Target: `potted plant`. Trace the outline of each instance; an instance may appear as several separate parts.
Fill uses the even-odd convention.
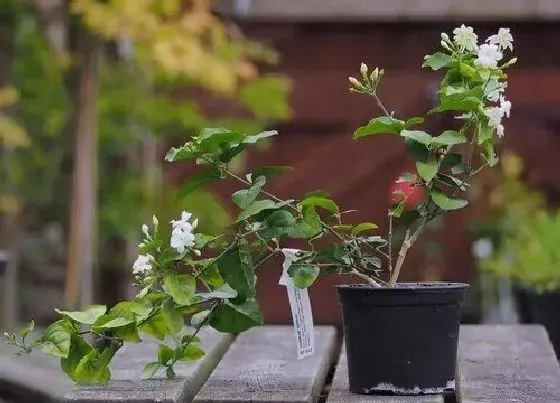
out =
[[[373,222],[352,222],[351,211],[341,211],[335,201],[324,191],[313,191],[298,199],[283,199],[265,190],[270,177],[290,168],[275,166],[258,168],[243,176],[230,170],[230,162],[248,147],[276,134],[274,130],[252,135],[222,128],[206,129],[183,146],[169,150],[165,160],[172,162],[192,160],[202,168],[183,185],[182,196],[204,184],[225,179],[237,182],[242,187],[231,196],[241,212],[227,231],[213,236],[198,232],[198,220],[186,211],[169,225],[161,226],[154,215],[152,226],[142,226],[144,238],[139,247],[140,255],[132,267],[140,290],[134,300],[124,301],[109,309],[104,306],[91,306],[78,311],[59,311],[60,319],[46,328],[41,337],[32,343],[27,340],[32,324],[18,334],[6,335],[24,353],[35,347],[61,358],[63,370],[76,382],[106,381],[110,378],[109,361],[124,342],[138,342],[142,333],[161,340],[157,360],[146,365],[145,376],[152,377],[161,373],[174,377],[173,363],[197,359],[203,354],[197,335],[201,327],[206,324],[222,332],[241,332],[263,321],[256,299],[255,280],[259,269],[272,258],[284,256],[285,274],[281,280],[294,293],[311,286],[319,275],[335,274],[352,276],[362,283],[338,287],[343,316],[350,377],[350,390],[359,393],[391,393],[404,394],[439,393],[454,387],[456,354],[460,307],[467,285],[447,283],[398,283],[407,253],[430,221],[447,212],[465,207],[468,202],[460,197],[467,191],[471,178],[482,169],[498,162],[493,145],[495,138],[503,135],[502,117],[509,114],[511,105],[503,96],[507,76],[503,70],[515,63],[515,58],[502,64],[503,52],[513,47],[509,29],[503,28],[479,46],[473,29],[464,25],[454,30],[453,39],[442,33],[442,50],[426,57],[422,66],[445,72],[439,91],[439,103],[430,113],[448,113],[457,117],[457,125],[435,136],[417,128],[425,121],[417,116],[404,121],[382,103],[378,91],[385,71],[361,65],[359,79],[350,77],[351,91],[370,97],[383,113],[353,133],[356,140],[387,133],[403,141],[415,162],[417,172],[405,175],[400,180],[423,190],[424,200],[413,210],[405,209],[407,192],[403,192],[388,211],[388,235],[382,238]],[[393,241],[393,228],[400,224],[405,228],[403,241],[398,249]],[[286,239],[305,240],[305,248],[296,250],[283,248]],[[88,344],[84,334],[91,334],[105,341],[101,346]],[[300,344],[302,357],[312,352],[312,339],[308,345]],[[195,330],[187,334],[183,328],[186,315]]]
[[[502,161],[504,182],[495,188],[490,195],[491,205],[500,211],[494,222],[494,236],[477,241],[486,243],[488,252],[479,257],[481,271],[503,278],[509,278],[514,285],[518,313],[521,321],[527,323],[539,323],[545,327],[558,356],[560,356],[560,320],[556,310],[560,300],[560,252],[557,247],[560,237],[560,211],[548,209],[542,195],[526,186],[519,178],[523,168],[520,159],[512,155],[506,155]]]

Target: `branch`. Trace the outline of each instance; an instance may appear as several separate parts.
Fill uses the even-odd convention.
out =
[[[392,288],[396,285],[401,269],[408,251],[413,245],[416,241],[423,230],[427,221],[427,215],[426,215],[414,233],[410,236],[410,229],[407,229],[403,243],[400,249],[394,271],[391,273],[389,284]]]

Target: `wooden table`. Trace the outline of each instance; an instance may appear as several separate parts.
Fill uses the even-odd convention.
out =
[[[355,395],[348,392],[346,358],[339,335],[333,327],[316,327],[316,353],[305,360],[296,360],[293,328],[286,326],[265,326],[253,329],[236,337],[218,333],[208,328],[201,337],[208,353],[196,363],[183,364],[177,368],[178,377],[173,380],[144,380],[140,378],[144,364],[156,357],[156,344],[150,342],[127,346],[118,353],[112,368],[113,379],[108,385],[90,385],[72,386],[63,379],[59,369],[54,369],[54,364],[33,364],[34,356],[23,362],[4,356],[0,359],[0,397],[17,401],[38,401],[59,400],[76,403],[126,402],[135,403],[163,402],[167,403],[192,402],[204,403],[219,402],[319,402],[442,403],[452,402],[465,403],[549,403],[560,402],[560,368],[544,329],[539,326],[515,325],[462,325],[460,337],[458,391],[456,396],[428,396],[412,397]],[[33,399],[18,393],[33,389]],[[14,375],[9,367],[19,362],[18,372]],[[31,369],[26,373],[21,367],[26,365]],[[39,392],[42,400],[36,400]]]

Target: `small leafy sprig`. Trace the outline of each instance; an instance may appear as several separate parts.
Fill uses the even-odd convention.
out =
[[[205,129],[182,146],[170,150],[165,159],[170,162],[191,160],[201,167],[200,171],[185,182],[178,195],[182,198],[209,182],[232,180],[240,187],[230,198],[240,211],[225,233],[209,235],[198,231],[198,220],[186,211],[170,223],[170,236],[160,229],[158,220],[154,215],[151,227],[142,226],[143,239],[139,246],[139,255],[132,268],[140,291],[132,300],[121,302],[111,308],[101,305],[93,305],[77,311],[57,311],[61,318],[47,327],[39,338],[30,343],[26,340],[34,325],[17,334],[6,334],[8,343],[16,346],[19,353],[27,353],[36,347],[61,359],[62,368],[75,382],[107,382],[110,378],[109,362],[125,342],[135,343],[146,337],[155,338],[159,343],[157,360],[146,364],[144,375],[174,377],[176,362],[196,360],[204,354],[198,335],[204,324],[222,332],[239,333],[262,323],[262,316],[256,298],[256,275],[265,264],[290,252],[283,250],[284,241],[291,239],[304,241],[305,247],[296,254],[288,272],[297,288],[310,287],[320,275],[337,274],[354,276],[375,287],[396,286],[408,250],[417,240],[427,223],[445,212],[466,207],[467,201],[458,197],[467,191],[470,179],[484,167],[495,165],[498,161],[494,148],[494,138],[503,136],[502,117],[510,114],[511,104],[503,96],[507,76],[504,72],[515,60],[498,66],[505,50],[512,47],[509,29],[502,29],[479,46],[472,28],[463,26],[455,29],[453,40],[442,33],[442,51],[426,57],[423,67],[446,71],[440,86],[438,105],[428,113],[453,113],[459,125],[436,136],[413,128],[423,123],[424,118],[399,119],[385,107],[377,92],[385,71],[376,67],[371,73],[364,63],[360,69],[361,79],[350,78],[353,91],[372,97],[383,113],[355,131],[354,139],[382,134],[393,134],[403,140],[416,164],[416,172],[407,174],[400,179],[424,190],[427,196],[422,204],[412,210],[405,210],[406,193],[388,210],[389,228],[387,239],[376,233],[377,225],[371,222],[352,222],[349,211],[341,211],[336,202],[323,189],[310,192],[299,199],[284,199],[266,190],[266,184],[272,176],[289,171],[290,167],[274,166],[261,167],[245,175],[238,175],[230,166],[233,160],[248,147],[276,135],[276,130],[252,135],[224,128]],[[393,220],[405,227],[405,237],[393,264]],[[480,153],[480,165],[475,167],[474,150]],[[188,331],[184,326],[187,319],[192,324]]]

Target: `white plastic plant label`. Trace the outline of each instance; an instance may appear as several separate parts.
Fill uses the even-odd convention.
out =
[[[284,258],[282,275],[278,284],[286,286],[290,306],[292,315],[297,347],[297,358],[302,359],[313,354],[314,350],[314,327],[310,301],[307,289],[301,289],[295,286],[292,279],[288,274],[288,270],[294,260],[296,260],[296,256],[299,250],[295,249],[283,249]]]

